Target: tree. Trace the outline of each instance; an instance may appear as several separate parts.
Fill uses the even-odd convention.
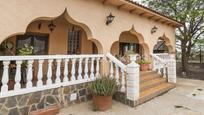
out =
[[[183,27],[179,27],[176,31],[176,37],[180,47],[182,55],[182,68],[183,72],[186,72],[187,76],[189,73],[188,62],[190,54],[192,53],[191,50],[200,39],[204,39],[203,37],[204,33],[204,0],[143,0],[143,3],[145,3],[151,8],[162,13],[163,14],[171,17],[183,23],[184,24]]]

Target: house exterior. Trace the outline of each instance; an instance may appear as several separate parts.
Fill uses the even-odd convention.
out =
[[[0,43],[9,42],[12,46],[8,52],[4,52],[4,56],[0,56],[1,66],[1,87],[0,98],[2,106],[0,110],[0,113],[5,114],[16,112],[20,114],[28,114],[28,112],[54,104],[59,104],[69,105],[80,102],[87,101],[90,96],[86,85],[96,78],[106,74],[116,78],[121,87],[120,91],[115,98],[124,103],[133,106],[143,102],[138,101],[140,97],[140,77],[142,72],[139,72],[139,65],[135,63],[137,56],[130,56],[131,63],[126,65],[116,58],[124,55],[126,51],[131,50],[138,54],[143,55],[152,61],[152,70],[163,76],[169,82],[176,83],[175,64],[175,60],[174,56],[175,50],[175,29],[183,25],[181,23],[138,4],[127,0],[19,0],[0,0],[0,12],[1,16],[0,21],[1,26],[0,31]],[[17,51],[26,44],[33,46],[33,52],[32,56],[15,56],[19,53]],[[26,76],[22,78],[22,65],[26,60]],[[77,93],[77,99],[70,100],[72,93]],[[10,79],[13,75],[13,81]],[[120,98],[116,97],[121,94]]]

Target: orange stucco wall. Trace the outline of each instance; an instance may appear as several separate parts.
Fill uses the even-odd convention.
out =
[[[49,34],[48,43],[48,54],[52,55],[61,54],[67,54],[68,48],[68,31],[71,27],[69,23],[64,19],[63,18],[59,18],[54,20],[54,25],[55,23],[56,27],[51,33],[50,30],[48,28],[48,23],[49,25],[50,21],[36,21],[32,23],[28,26],[26,31],[29,32],[36,33]],[[81,34],[81,53],[86,54],[91,54],[92,52],[92,42],[89,40],[87,40],[87,37],[85,32],[81,28],[82,33]],[[5,40],[7,40],[13,42],[14,44],[13,52],[15,52],[16,40],[16,36],[13,36],[11,37]],[[38,25],[40,23],[41,23],[41,27],[39,30]]]
[[[108,4],[104,4],[99,0],[28,0],[0,0],[0,12],[1,16],[0,21],[1,26],[0,31],[0,42],[14,35],[21,33],[25,33],[29,24],[36,20],[51,20],[59,16],[63,16],[67,21],[73,24],[80,26],[86,32],[87,38],[97,44],[98,50],[102,53],[106,53],[111,51],[112,44],[118,40],[122,32],[131,30],[133,27],[133,35],[135,32],[135,36],[138,32],[143,39],[144,45],[149,47],[149,53],[152,53],[154,45],[157,43],[158,38],[164,35],[169,39],[168,45],[172,47],[171,53],[175,51],[175,27],[160,23],[138,15],[129,13],[129,12],[122,9],[119,10],[118,8],[112,5]],[[61,54],[65,53],[66,49],[61,45],[65,46],[67,42],[65,42],[66,33],[65,24],[59,24],[64,30],[57,30],[50,35],[50,44],[49,48],[53,47],[49,51],[50,54],[53,54],[57,52]],[[105,24],[106,18],[111,12],[115,17],[114,21],[108,26]],[[157,32],[151,35],[151,30],[155,25],[158,29]],[[89,45],[82,46],[82,49]],[[56,43],[61,44],[60,47]],[[53,43],[56,45],[52,45],[51,43]],[[33,29],[37,27],[33,27]]]

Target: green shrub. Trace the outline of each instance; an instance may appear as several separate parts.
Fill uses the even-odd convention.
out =
[[[144,56],[142,56],[140,61],[139,61],[136,63],[143,64],[151,64],[151,61],[147,60],[146,60]]]
[[[116,92],[117,88],[117,84],[115,79],[113,78],[105,77],[101,77],[103,78],[99,78],[92,82],[89,87],[90,87],[91,91],[92,91],[93,95],[102,96],[111,96]]]

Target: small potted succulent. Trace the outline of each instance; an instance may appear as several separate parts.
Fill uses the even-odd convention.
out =
[[[89,87],[92,93],[93,97],[94,110],[104,111],[108,109],[112,106],[112,97],[115,92],[116,92],[117,88],[117,84],[115,79],[113,78],[106,77],[102,77],[102,78],[97,79],[91,83]]]
[[[140,65],[140,70],[143,71],[148,71],[150,68],[151,61],[150,61],[144,58],[146,57],[142,56],[140,61],[138,62]]]

